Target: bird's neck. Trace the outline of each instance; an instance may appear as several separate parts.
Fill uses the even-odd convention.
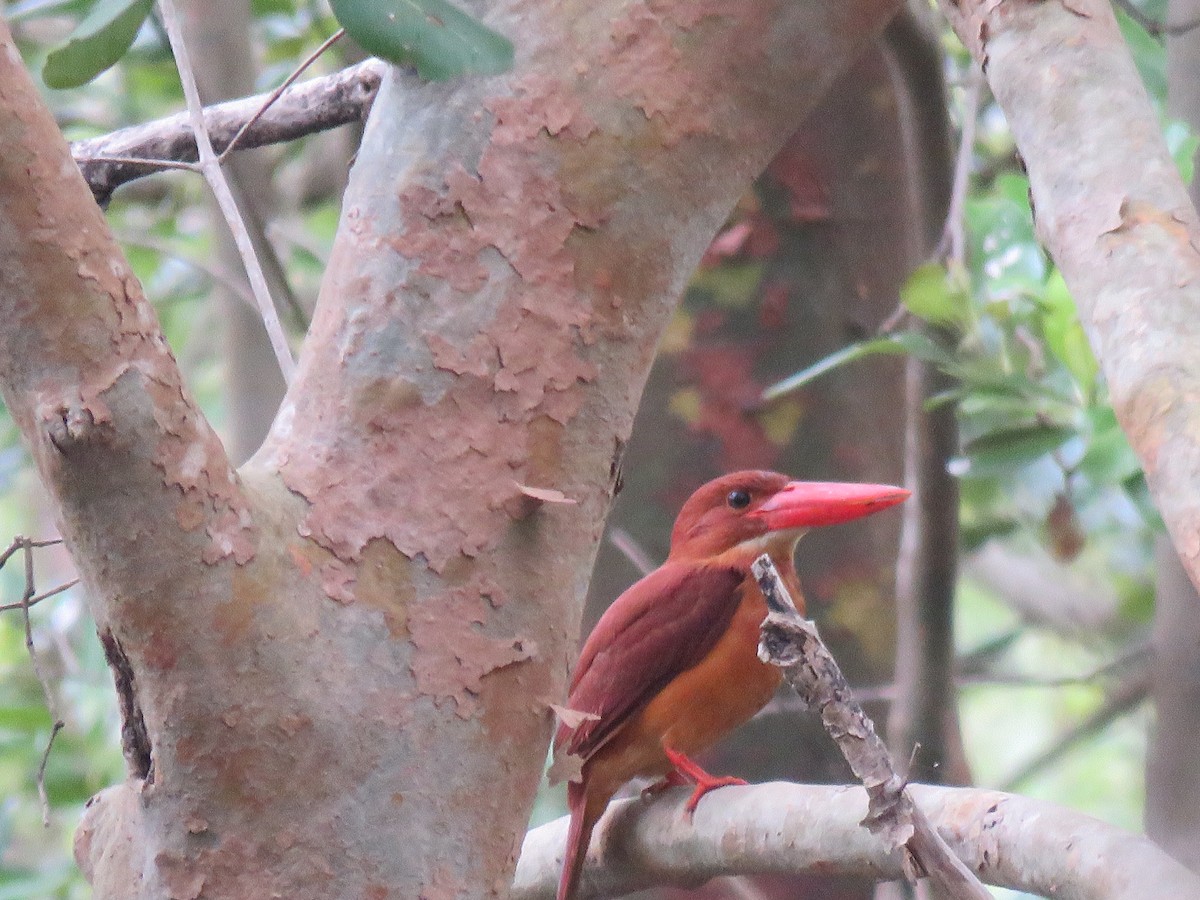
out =
[[[711,559],[714,563],[744,568],[748,571],[752,562],[764,553],[768,554],[781,576],[795,578],[795,571],[793,558],[796,545],[803,533],[801,529],[789,532],[773,532],[738,544],[723,553],[717,555]]]

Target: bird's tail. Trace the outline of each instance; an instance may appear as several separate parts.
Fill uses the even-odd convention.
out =
[[[594,826],[607,806],[608,797],[589,792],[587,782],[569,781],[567,786],[570,820],[561,875],[556,900],[571,900],[576,890]]]

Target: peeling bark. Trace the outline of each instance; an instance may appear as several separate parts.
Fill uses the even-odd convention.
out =
[[[188,396],[155,321],[5,34],[0,70],[0,323],[3,392],[55,497],[99,625],[120,643],[145,726],[155,774],[100,794],[86,812],[75,849],[99,897],[440,897],[505,895],[553,724],[546,704],[562,699],[589,568],[614,485],[613,448],[623,446],[656,343],[683,282],[735,200],[829,84],[895,11],[889,2],[793,3],[782,0],[607,2],[581,9],[515,1],[489,5],[486,21],[519,39],[517,65],[507,77],[429,85],[393,71],[380,91],[346,199],[343,220],[296,379],[264,448],[237,474]],[[560,491],[578,504],[532,504],[521,484]]]

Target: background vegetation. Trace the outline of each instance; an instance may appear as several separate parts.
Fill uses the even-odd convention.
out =
[[[904,313],[831,360],[795,359],[796,377],[778,387],[779,398],[818,389],[832,362],[854,367],[863,356],[907,350],[942,368],[955,382],[931,404],[955,404],[961,451],[950,463],[961,492],[962,569],[957,593],[956,676],[966,760],[974,781],[1061,802],[1133,830],[1141,829],[1148,727],[1149,645],[1154,604],[1155,544],[1162,531],[1135,457],[1117,426],[1064,282],[1036,242],[1026,180],[1004,122],[949,28],[942,29],[951,118],[969,137],[969,188],[937,254],[910,276],[902,296]],[[26,649],[24,624],[19,609],[0,618],[0,898],[87,896],[70,856],[71,833],[89,796],[123,776],[112,681],[80,595],[70,589],[31,610],[33,641],[65,724],[44,769],[50,827],[44,827],[35,777],[53,725]],[[231,422],[226,377],[231,350],[221,338],[224,307],[212,299],[214,288],[243,293],[242,276],[221,260],[200,177],[168,172],[118,192],[107,212],[206,413],[218,430]],[[354,135],[312,137],[267,153],[278,195],[264,233],[291,285],[291,337],[302,335],[337,222],[340,191]],[[179,80],[162,29],[151,15],[118,65],[83,87],[45,92],[69,138],[80,140],[181,110]],[[741,205],[689,292],[689,301],[732,307],[748,302],[775,247],[734,238],[742,232],[769,239],[772,196],[765,187]],[[256,0],[252,4],[257,91],[273,87],[338,27],[325,2]],[[54,536],[56,530],[12,422],[0,417],[0,535]],[[1166,56],[1162,37],[1140,23],[1165,20],[1166,3],[1149,0],[1120,18],[1148,90],[1163,113],[1163,130],[1185,178],[1190,178],[1196,138],[1166,115]],[[96,2],[23,0],[5,9],[35,72]],[[35,550],[39,591],[74,577],[61,549]],[[0,570],[0,600],[19,601],[26,582],[19,564]],[[341,42],[316,64],[327,71],[362,57],[353,44]],[[682,394],[672,412],[685,425],[695,425],[696,410]],[[536,817],[559,815],[560,799],[547,791]],[[865,695],[887,698],[887,686],[867,678]],[[632,580],[632,568],[612,576]]]

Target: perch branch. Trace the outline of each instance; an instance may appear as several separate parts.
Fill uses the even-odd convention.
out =
[[[755,561],[751,568],[771,610],[763,624],[759,650],[759,658],[781,668],[788,683],[821,717],[824,727],[837,744],[856,776],[863,782],[869,797],[868,813],[863,823],[872,834],[880,835],[891,849],[907,848],[905,875],[911,880],[921,872],[956,897],[990,900],[990,894],[943,840],[922,811],[914,805],[882,739],[877,735],[873,723],[854,699],[838,665],[822,643],[813,624],[799,615],[771,559],[765,554]]]
[[[743,787],[726,787],[706,798],[690,823],[682,812],[689,793],[683,789],[668,791],[651,802],[634,799],[614,802],[598,824],[580,885],[579,900],[622,896],[654,886],[695,887],[718,875],[810,874],[845,875],[890,880],[901,877],[901,856],[860,826],[869,801],[861,787],[776,783]],[[1192,900],[1200,895],[1200,878],[1148,839],[1045,801],[989,790],[912,784],[907,788],[918,805],[979,877],[991,884],[1035,895],[1071,900]],[[526,834],[510,898],[514,900],[549,900],[554,897],[568,824],[566,816]]]

